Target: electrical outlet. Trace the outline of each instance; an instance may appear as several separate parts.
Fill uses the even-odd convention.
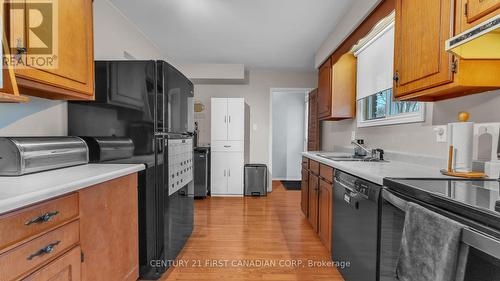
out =
[[[438,126],[434,126],[434,128],[433,129],[436,134],[436,141],[439,143],[445,143],[448,141],[447,138],[447,126],[445,125],[442,125]]]

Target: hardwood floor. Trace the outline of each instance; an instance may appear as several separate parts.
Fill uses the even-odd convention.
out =
[[[286,191],[279,182],[273,182],[273,192],[262,198],[222,198],[218,197],[195,201],[195,224],[194,231],[183,251],[178,258],[178,265],[169,269],[161,280],[220,280],[281,280],[285,281],[296,280],[316,280],[343,281],[342,277],[332,265],[318,264],[311,266],[309,262],[330,261],[330,255],[310,226],[301,211],[300,202],[301,191]]]

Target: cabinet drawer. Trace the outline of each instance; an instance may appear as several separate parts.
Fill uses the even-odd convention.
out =
[[[69,281],[81,281],[81,251],[80,247],[76,247],[71,250],[41,269],[37,271],[23,280],[24,281],[44,281],[48,280]]]
[[[301,164],[303,169],[309,169],[309,159],[305,157],[302,157],[302,161]]]
[[[78,194],[75,194],[52,200],[10,213],[0,217],[0,250],[22,241],[32,236],[40,233],[78,216]]]
[[[319,175],[320,171],[320,166],[319,162],[313,161],[315,160],[310,160],[309,163],[309,167],[310,171],[316,175]]]
[[[0,280],[7,281],[15,280],[25,274],[29,272],[76,245],[79,241],[79,222],[75,221],[54,230],[11,250],[1,255],[0,256]]]
[[[320,164],[320,170],[319,174],[321,178],[322,178],[330,183],[333,183],[333,168],[329,166],[322,164]]]
[[[214,152],[243,152],[244,150],[244,142],[242,141],[213,141],[211,144],[211,151]]]

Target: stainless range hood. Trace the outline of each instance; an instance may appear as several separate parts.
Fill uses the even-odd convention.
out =
[[[446,51],[450,52],[464,59],[500,59],[500,14],[470,29],[451,38],[446,41]]]

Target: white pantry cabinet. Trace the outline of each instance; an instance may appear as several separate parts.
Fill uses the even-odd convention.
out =
[[[212,161],[212,175],[211,192],[213,196],[222,195],[234,195],[239,196],[243,195],[243,169],[244,157],[242,152],[213,152],[211,157]]]
[[[211,98],[211,140],[214,141],[226,140],[233,141],[243,141],[245,132],[245,103],[243,98]]]
[[[212,144],[214,140],[227,140],[227,108],[228,104],[226,98],[211,98],[211,136]]]
[[[245,133],[246,123],[245,100],[242,98],[211,98],[211,149],[212,153],[211,158],[211,194],[214,196],[242,196],[244,192],[244,185],[243,178],[245,159]]]
[[[234,141],[243,141],[245,133],[245,103],[243,98],[229,98],[228,101],[228,107],[227,114],[228,112],[227,140]]]

